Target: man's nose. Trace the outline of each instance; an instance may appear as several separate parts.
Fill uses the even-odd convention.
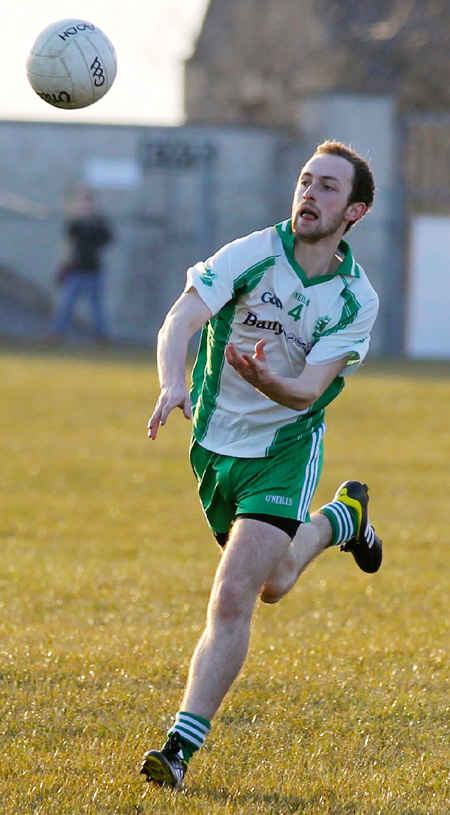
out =
[[[315,197],[315,186],[312,181],[311,183],[306,186],[303,191],[303,195],[302,197],[306,199]]]

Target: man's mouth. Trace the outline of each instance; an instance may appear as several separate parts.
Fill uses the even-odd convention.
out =
[[[300,209],[298,214],[301,220],[308,221],[314,221],[318,219],[318,214],[313,210],[307,207],[304,207]]]

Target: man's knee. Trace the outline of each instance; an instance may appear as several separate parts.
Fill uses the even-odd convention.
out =
[[[260,595],[260,599],[263,603],[268,604],[276,604],[284,597],[287,592],[282,589],[279,585],[273,585],[269,583],[264,586],[262,590]]]
[[[234,621],[251,613],[255,599],[249,589],[241,579],[231,576],[225,575],[216,585],[211,598],[211,611],[215,618],[225,622],[230,621]]]

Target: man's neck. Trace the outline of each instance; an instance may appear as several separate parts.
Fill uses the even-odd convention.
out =
[[[322,276],[334,274],[339,268],[344,258],[338,247],[341,240],[341,235],[337,239],[334,235],[314,243],[306,243],[296,238],[294,244],[294,256],[296,261],[301,267],[308,278],[312,278]]]

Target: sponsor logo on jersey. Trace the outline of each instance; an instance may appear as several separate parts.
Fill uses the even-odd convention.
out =
[[[266,495],[265,501],[268,503],[281,504],[287,506],[292,506],[293,502],[292,498],[282,496],[278,495]]]
[[[259,329],[273,331],[275,334],[277,336],[283,333],[284,329],[283,324],[278,321],[263,320],[259,320],[257,315],[249,311],[244,321],[243,321],[245,325],[249,325]]]
[[[268,291],[263,293],[261,297],[261,301],[265,303],[269,303],[275,306],[276,308],[281,309],[284,307],[281,301],[274,293]]]
[[[242,323],[260,330],[271,331],[277,336],[284,335],[285,339],[287,343],[292,343],[303,350],[307,354],[311,349],[314,343],[310,342],[308,343],[296,335],[292,332],[286,332],[283,324],[278,321],[260,320],[255,313],[248,311],[247,316]]]

